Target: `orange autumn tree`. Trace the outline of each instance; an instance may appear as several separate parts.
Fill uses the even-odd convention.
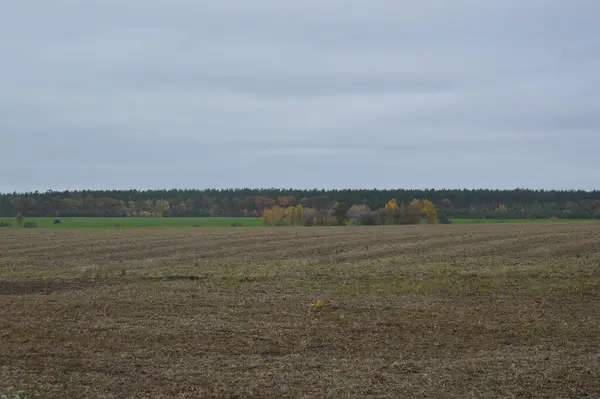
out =
[[[272,226],[279,225],[283,225],[284,223],[285,212],[285,208],[276,206],[270,208],[264,209],[262,218],[263,224]]]
[[[396,213],[398,210],[398,205],[395,199],[391,199],[384,207],[393,213]]]

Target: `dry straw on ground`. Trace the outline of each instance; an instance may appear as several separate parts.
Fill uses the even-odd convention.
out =
[[[482,397],[600,397],[600,225],[593,223],[558,223],[552,224],[346,228],[60,230],[6,230],[0,232],[0,395],[12,386],[47,397],[134,397],[138,398],[215,397],[421,397],[425,398]]]

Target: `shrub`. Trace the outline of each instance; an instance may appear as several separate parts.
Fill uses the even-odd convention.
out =
[[[371,209],[366,205],[353,205],[348,211],[347,215],[352,224],[359,225],[363,224],[363,215],[367,215],[371,213]]]
[[[310,208],[303,208],[302,215],[302,225],[305,226],[309,227],[314,225],[315,223],[314,222],[317,214],[315,210]]]
[[[348,210],[349,209],[347,205],[342,202],[335,202],[333,206],[330,210],[329,212],[329,216],[334,218],[337,219],[337,224],[333,224],[336,225],[345,225],[345,221]]]
[[[341,222],[337,217],[333,216],[327,216],[322,218],[322,225],[327,226],[339,226],[344,224],[343,219]]]
[[[418,205],[412,204],[406,207],[406,222],[401,224],[419,224],[421,223],[421,219],[422,211]]]
[[[363,225],[368,226],[377,225],[381,224],[381,221],[379,217],[379,213],[375,211],[371,211],[371,212],[361,214],[360,219],[360,223]]]
[[[53,222],[53,224],[61,224],[61,220],[57,219],[56,218]]]
[[[440,214],[439,215],[439,223],[442,224],[452,224],[452,222],[448,217],[446,214],[442,213]]]
[[[377,213],[377,220],[379,220],[380,224],[386,225],[390,224],[394,224],[394,215],[392,211],[388,208],[381,208],[376,211]]]

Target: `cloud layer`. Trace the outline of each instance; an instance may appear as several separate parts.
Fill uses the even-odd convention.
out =
[[[49,2],[22,0],[3,7],[0,17],[0,126],[2,149],[0,191],[89,188],[320,187],[467,187],[596,188],[600,177],[600,24],[600,3],[596,0],[510,0],[431,2],[342,0],[290,2],[274,0],[237,1],[151,0],[56,0]]]

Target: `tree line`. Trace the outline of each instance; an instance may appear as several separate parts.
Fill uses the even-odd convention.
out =
[[[96,190],[11,193],[0,194],[0,217],[13,217],[17,214],[28,216],[76,216],[95,217],[110,216],[133,217],[155,216],[170,217],[202,217],[206,216],[263,217],[266,210],[301,206],[320,213],[328,212],[337,204],[345,204],[348,212],[352,206],[367,208],[373,212],[380,209],[385,209],[390,200],[394,199],[398,206],[407,206],[415,199],[428,199],[435,207],[439,215],[446,217],[485,218],[546,218],[550,217],[571,218],[600,218],[600,191],[534,190],[525,189],[503,190],[479,189],[431,189],[419,190],[407,189],[379,190],[375,189],[335,190],[313,189],[309,190],[287,189],[243,189],[205,190],[182,189],[160,190]]]
[[[423,219],[429,224],[438,224],[438,214],[435,206],[431,201],[424,199],[414,199],[409,205],[399,204],[393,198],[382,208],[372,211],[368,205],[353,205],[349,207],[343,203],[337,202],[328,210],[322,210],[303,207],[302,205],[283,207],[276,206],[263,211],[262,221],[265,225],[274,226],[295,226],[299,225],[308,226],[340,226],[345,225],[349,222],[355,225],[385,225],[420,224]],[[451,222],[446,218],[442,217],[439,222],[446,223]]]

